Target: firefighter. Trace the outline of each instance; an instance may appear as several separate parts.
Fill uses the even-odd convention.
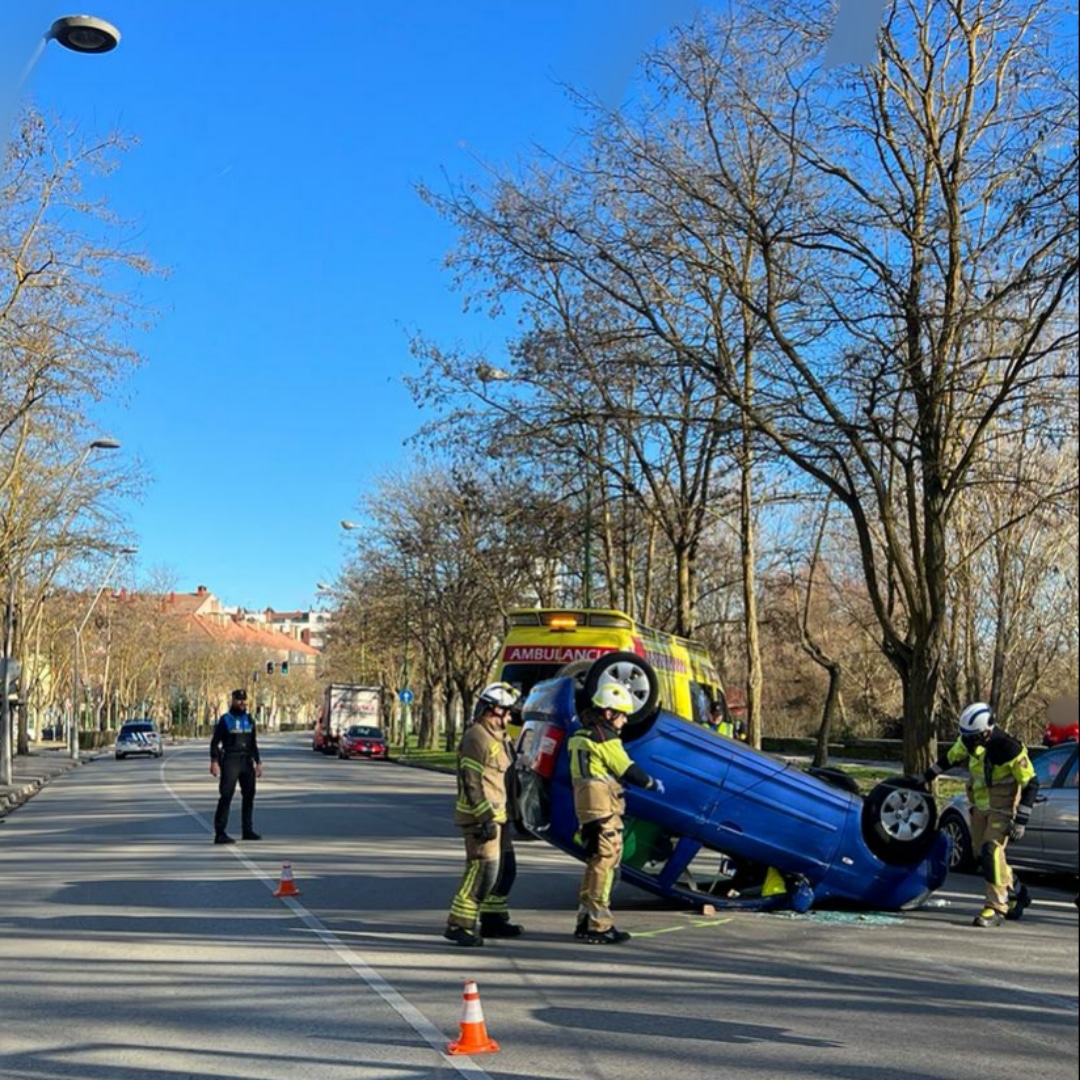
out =
[[[1038,791],[1038,781],[1026,749],[1021,742],[1000,728],[989,705],[979,702],[966,707],[959,717],[959,736],[940,762],[931,766],[922,777],[928,786],[942,773],[954,767],[965,766],[968,770],[967,795],[969,803],[973,847],[980,852],[985,884],[983,910],[974,918],[973,925],[986,928],[1000,926],[1006,919],[1019,920],[1031,900],[1024,884],[1016,885],[1013,873],[1006,860],[1006,848],[1009,841],[1022,839]]]
[[[459,888],[453,898],[444,937],[459,946],[482,946],[485,938],[511,938],[520,936],[524,928],[510,920],[508,898],[516,877],[516,859],[512,843],[510,823],[513,815],[510,803],[512,752],[505,726],[519,697],[517,689],[503,682],[488,685],[479,696],[476,718],[466,729],[457,748],[458,792],[453,822],[463,829],[467,865]]]
[[[220,773],[219,798],[214,818],[215,844],[231,844],[235,840],[226,832],[232,799],[238,782],[242,793],[242,839],[252,841],[262,838],[253,828],[253,811],[257,780],[263,773],[257,741],[255,723],[246,708],[246,690],[238,689],[232,692],[229,711],[220,717],[215,727],[210,744],[210,774],[217,778]]]
[[[624,781],[664,795],[663,781],[652,778],[631,760],[619,736],[635,706],[628,690],[620,684],[608,683],[599,687],[581,718],[584,726],[572,735],[568,745],[575,809],[579,825],[578,839],[586,851],[587,860],[579,895],[578,917],[574,937],[590,944],[617,944],[627,941],[631,935],[615,927],[609,903],[623,848]]]

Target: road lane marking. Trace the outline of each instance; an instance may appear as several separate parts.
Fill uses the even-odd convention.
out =
[[[468,1080],[492,1080],[489,1074],[467,1056],[452,1057],[444,1052],[448,1039],[422,1012],[410,1003],[380,974],[345,944],[312,913],[294,898],[284,897],[279,900],[341,960],[358,975],[377,996],[406,1022],[427,1045],[440,1056],[440,1069],[447,1068]],[[279,882],[264,871],[234,844],[226,850],[273,893]],[[159,768],[161,782],[172,798],[212,836],[213,826],[172,789],[165,776],[166,763],[164,759]]]

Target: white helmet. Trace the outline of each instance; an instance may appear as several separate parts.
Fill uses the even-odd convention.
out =
[[[959,732],[961,736],[968,736],[981,735],[991,729],[994,725],[994,717],[989,704],[978,702],[965,707],[959,718]]]
[[[635,710],[635,702],[629,691],[621,683],[607,682],[598,687],[591,700],[593,705],[601,709],[610,709],[630,716]]]
[[[505,682],[491,683],[479,694],[478,703],[482,708],[497,708],[510,709],[516,704],[520,696],[516,688]]]

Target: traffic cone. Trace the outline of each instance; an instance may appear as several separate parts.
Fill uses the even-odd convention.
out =
[[[293,877],[291,863],[285,861],[282,865],[280,881],[278,888],[273,894],[276,897],[290,897],[299,896],[300,892],[296,886]]]
[[[464,984],[463,1005],[459,1039],[449,1044],[446,1051],[451,1055],[467,1055],[495,1053],[500,1050],[499,1044],[489,1037],[486,1028],[477,984],[471,981]]]

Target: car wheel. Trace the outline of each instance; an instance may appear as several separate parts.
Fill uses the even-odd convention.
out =
[[[875,855],[888,864],[902,866],[913,865],[927,856],[937,840],[937,810],[933,799],[923,788],[922,781],[909,777],[899,777],[878,783],[865,798],[862,816],[862,832],[867,845]]]
[[[637,654],[629,652],[615,652],[603,656],[592,663],[585,675],[582,686],[582,696],[585,703],[589,703],[600,685],[609,682],[616,682],[625,687],[637,704],[626,725],[627,730],[642,728],[655,716],[658,707],[659,683],[655,671],[649,663]]]
[[[115,753],[115,759],[118,760],[123,760],[124,757],[125,756],[119,753]]]
[[[950,872],[971,873],[976,869],[970,830],[962,815],[954,810],[946,810],[941,817],[939,830],[949,836],[951,843],[949,866]]]

